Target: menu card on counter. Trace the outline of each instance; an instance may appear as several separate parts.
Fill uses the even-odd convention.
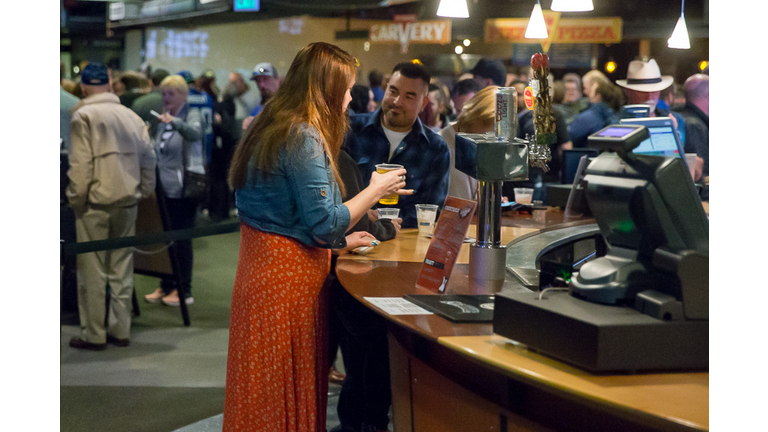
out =
[[[406,299],[401,297],[364,297],[365,300],[390,315],[432,315],[433,313]]]
[[[470,223],[474,214],[477,202],[449,196],[446,200],[434,229],[433,235],[423,264],[417,280],[416,286],[440,293],[444,292]]]

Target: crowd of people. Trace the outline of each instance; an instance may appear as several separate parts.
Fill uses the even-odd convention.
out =
[[[301,49],[283,76],[271,63],[258,63],[249,79],[255,82],[258,94],[234,71],[222,90],[216,85],[214,72],[206,69],[197,79],[189,71],[115,72],[95,62],[85,67],[80,85],[72,86],[62,78],[62,147],[71,155],[66,196],[75,213],[78,241],[132,235],[137,202],[155,192],[168,203],[170,227],[174,230],[193,227],[201,208],[214,220],[228,219],[234,202],[241,225],[240,253],[232,301],[223,430],[324,430],[330,362],[340,346],[346,371],[338,404],[340,431],[388,431],[391,400],[386,332],[382,318],[356,301],[336,282],[332,268],[338,255],[396,237],[402,228],[417,227],[415,204],[442,205],[447,195],[477,200],[477,181],[456,166],[455,134],[493,132],[496,88],[515,87],[518,94],[518,138],[534,136],[533,116],[522,101],[528,74],[509,74],[500,60],[482,59],[465,75],[440,80],[419,62],[399,63],[387,74],[371,71],[365,84],[356,81],[359,65],[351,54],[334,45],[318,42]],[[529,184],[535,188],[534,199],[543,199],[544,183],[559,180],[562,151],[587,146],[587,136],[618,121],[624,104],[649,104],[652,115],[673,117],[687,152],[698,154],[697,179],[708,177],[708,75],[696,74],[683,83],[684,102],[677,99],[674,85],[652,59],[630,62],[627,79],[612,81],[596,69],[581,76],[569,72],[553,85],[557,136],[548,173],[531,167]],[[78,303],[83,332],[69,343],[74,348],[101,350],[108,344],[129,345],[132,253],[120,250],[78,255]],[[191,291],[193,261],[191,240],[174,242],[182,277],[162,280],[156,291],[145,296],[145,300],[175,306],[194,303]],[[398,194],[399,219],[378,219],[374,210],[382,196]],[[195,173],[208,179],[204,198],[194,194]],[[400,164],[401,168],[380,175],[376,164]],[[111,287],[107,327],[104,323],[107,279]]]

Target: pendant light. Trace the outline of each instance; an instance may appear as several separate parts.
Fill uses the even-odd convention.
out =
[[[686,23],[684,15],[684,0],[682,0],[681,14],[678,20],[673,32],[671,36],[668,40],[668,47],[676,49],[690,49],[690,41],[689,37]]]
[[[594,10],[594,8],[592,0],[552,0],[551,11],[568,12],[581,12],[590,11]]]
[[[534,5],[530,19],[526,29],[525,38],[534,39],[544,39],[548,38],[548,35],[545,22],[540,4],[541,3],[537,0],[537,3]]]
[[[437,16],[455,18],[468,18],[469,16],[466,0],[441,0],[436,14]]]

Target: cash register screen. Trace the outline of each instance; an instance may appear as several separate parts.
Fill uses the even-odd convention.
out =
[[[668,117],[659,117],[655,118],[631,119],[622,119],[621,124],[641,124],[646,126],[649,131],[650,137],[638,145],[633,151],[634,154],[674,157],[679,157],[683,158],[682,144],[680,143],[673,125]]]
[[[650,138],[642,142],[638,147],[633,150],[634,154],[641,154],[663,156],[680,157],[675,134],[675,130],[670,126],[664,126],[660,127],[653,127],[649,128]]]

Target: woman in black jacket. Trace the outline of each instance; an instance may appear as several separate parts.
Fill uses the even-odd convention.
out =
[[[380,425],[388,423],[387,414],[391,400],[389,369],[389,362],[385,323],[382,318],[359,302],[341,286],[335,276],[336,255],[332,259],[332,268],[328,281],[330,287],[329,334],[329,344],[331,365],[340,346],[346,375],[343,380],[337,408],[339,419],[343,430],[361,430],[363,425]],[[369,211],[369,217],[363,217],[347,234],[359,231],[366,231],[381,241],[391,240],[399,234],[401,219],[376,219],[376,211]],[[344,199],[348,199],[359,193],[362,188],[362,177],[355,161],[342,149],[338,158],[339,172],[347,189]]]

